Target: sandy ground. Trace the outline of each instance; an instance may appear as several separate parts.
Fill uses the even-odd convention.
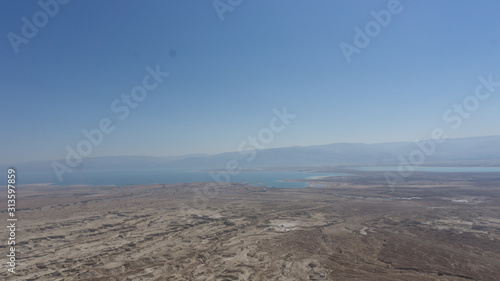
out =
[[[114,187],[74,186],[70,187],[30,186],[18,188],[18,216],[16,242],[17,274],[9,274],[4,263],[0,277],[4,280],[486,280],[500,280],[500,188],[494,178],[479,187],[476,180],[438,181],[435,176],[415,178],[394,190],[378,183],[375,174],[363,184],[363,178],[317,179],[325,187],[297,189],[274,189],[237,184],[211,185],[208,189],[204,183]],[[7,244],[2,243],[1,254],[6,262]],[[0,233],[5,242],[9,234],[3,225]],[[1,200],[7,201],[3,193]]]

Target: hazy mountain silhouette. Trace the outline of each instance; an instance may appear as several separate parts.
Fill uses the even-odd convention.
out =
[[[402,156],[407,162],[411,153],[425,157],[424,165],[455,164],[487,165],[491,164],[500,165],[500,136],[490,136],[486,137],[480,137],[449,139],[440,144],[433,142],[435,147],[433,152],[428,140],[425,148],[421,148],[414,142],[403,142],[374,144],[352,143],[338,143],[325,145],[301,146],[265,149],[255,151],[255,159],[248,161],[251,154],[243,154],[239,152],[230,152],[211,155],[191,155],[171,157],[133,156],[119,156],[84,158],[78,169],[136,169],[169,168],[207,169],[224,168],[229,161],[237,161],[242,168],[293,167],[339,165],[386,165],[399,164]],[[18,164],[15,168],[30,170],[51,170],[51,160]],[[64,159],[58,161],[64,164]]]

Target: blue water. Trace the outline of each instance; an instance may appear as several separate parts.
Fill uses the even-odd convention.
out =
[[[76,170],[71,173],[66,173],[61,183],[53,173],[23,173],[23,171],[17,171],[18,179],[19,184],[46,183],[50,183],[54,185],[122,185],[145,184],[158,184],[197,182],[214,182],[217,178],[213,180],[208,171],[193,171],[182,169],[151,169],[137,170]],[[236,175],[229,175],[229,178],[220,176],[219,181],[228,181],[233,183],[240,182],[271,187],[300,188],[307,186],[306,182],[287,182],[284,180],[305,179],[314,177],[329,176],[338,176],[346,174],[324,173],[312,173],[285,171],[260,171],[256,172],[242,172]],[[217,176],[221,173],[214,172]]]
[[[500,172],[500,167],[440,167],[418,166],[413,166],[415,171],[430,172]],[[362,167],[353,167],[352,169],[358,170],[369,171],[398,171],[399,166],[364,166]],[[403,167],[404,172],[408,170]]]
[[[16,171],[18,182],[20,184],[49,183],[55,185],[122,185],[145,184],[161,184],[176,183],[199,182],[214,182],[208,171],[192,171],[184,169],[163,169],[123,170],[76,170],[71,173],[64,174],[64,180],[60,183],[54,173],[48,172],[25,172],[21,170]],[[236,175],[229,175],[229,178],[220,177],[221,182],[228,180],[233,183],[240,182],[271,187],[296,188],[301,188],[308,185],[304,182],[288,182],[285,180],[298,180],[311,179],[315,177],[330,176],[344,176],[347,174],[333,173],[311,173],[288,171],[256,171],[252,172],[243,172]],[[414,171],[439,172],[500,172],[500,167],[430,167],[416,166]],[[398,171],[398,166],[365,166],[361,167],[353,167],[352,169],[368,171]]]

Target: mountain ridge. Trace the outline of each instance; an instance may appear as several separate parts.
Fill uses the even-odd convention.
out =
[[[106,156],[83,158],[82,163],[74,169],[135,169],[178,168],[203,169],[225,168],[228,163],[236,161],[243,168],[263,168],[344,165],[395,165],[401,162],[401,157],[409,162],[412,154],[415,160],[416,155],[424,159],[423,164],[431,165],[442,162],[460,162],[469,161],[497,162],[500,166],[500,135],[492,136],[446,139],[445,143],[437,143],[432,140],[422,140],[423,148],[415,142],[398,142],[367,144],[363,143],[336,143],[319,145],[270,148],[259,150],[247,150],[239,152],[225,152],[211,155],[203,154],[195,154],[180,156],[159,157],[155,156]],[[45,170],[51,167],[53,161],[33,161],[17,164],[16,168],[31,170]],[[65,160],[55,160],[60,163],[65,165]],[[430,154],[432,147],[431,142],[435,145]]]

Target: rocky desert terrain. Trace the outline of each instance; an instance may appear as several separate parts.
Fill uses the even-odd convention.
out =
[[[214,184],[199,183],[138,186],[57,186],[39,185],[18,187],[17,258],[16,275],[8,273],[4,265],[0,277],[6,280],[275,280],[500,280],[500,175],[492,173],[472,174],[416,173],[404,183],[393,188],[386,186],[382,174],[375,172],[360,172],[353,176],[313,179],[314,187],[282,189],[232,183]],[[2,242],[1,253],[6,261],[7,244]],[[6,242],[7,229],[2,226],[0,234]],[[0,197],[6,202],[6,193]],[[2,211],[2,217],[7,217],[6,211]]]

